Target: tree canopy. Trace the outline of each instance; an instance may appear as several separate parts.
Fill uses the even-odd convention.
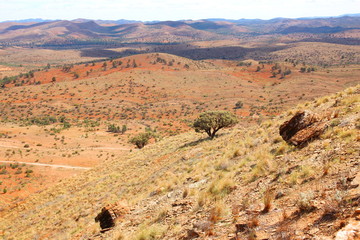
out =
[[[194,121],[193,126],[196,132],[206,132],[211,139],[213,139],[218,131],[223,128],[226,128],[234,126],[238,122],[237,117],[233,114],[227,111],[207,111],[205,112],[200,114],[200,116]]]

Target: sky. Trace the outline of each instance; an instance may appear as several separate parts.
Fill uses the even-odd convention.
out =
[[[328,16],[338,16],[343,14],[360,13],[360,0],[166,0],[68,0],[0,0],[0,21],[27,19],[29,18],[58,19],[71,20],[79,18],[110,20],[115,20],[122,19],[148,21],[157,20],[173,20],[217,18],[236,19],[246,18],[251,19],[257,18],[264,19],[269,19],[279,17],[294,18],[305,17]]]

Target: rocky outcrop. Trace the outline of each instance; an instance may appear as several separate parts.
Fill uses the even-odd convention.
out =
[[[360,201],[360,173],[356,173],[358,174],[354,177],[349,179],[350,181],[349,185],[348,194],[346,198],[346,200],[351,201]]]
[[[349,224],[347,225],[342,229],[338,232],[337,232],[335,240],[359,240],[360,238],[360,221],[358,220],[351,220]]]
[[[328,126],[328,120],[334,117],[333,113],[321,115],[316,114],[306,110],[302,111],[296,113],[290,120],[285,122],[281,125],[279,129],[280,134],[284,140],[288,143],[296,146],[300,146],[316,138],[321,135]]]
[[[99,213],[95,219],[95,221],[100,223],[100,226],[103,230],[111,228],[115,226],[117,220],[121,218],[130,211],[126,203],[120,201],[114,204],[108,205],[102,208],[101,212]]]
[[[339,231],[337,232],[335,240],[359,240],[360,238],[360,208],[356,208],[352,217],[353,217],[346,226]],[[360,173],[357,173],[355,177],[351,178],[350,179],[348,195],[346,199],[348,201],[350,201],[355,202],[360,200]]]

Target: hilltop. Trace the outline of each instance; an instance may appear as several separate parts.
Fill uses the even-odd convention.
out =
[[[96,167],[77,176],[64,180],[55,186],[33,196],[9,210],[4,209],[1,213],[2,218],[1,227],[5,238],[26,239],[35,237],[45,239],[147,239],[151,237],[157,239],[189,239],[194,235],[203,238],[207,235],[211,239],[234,239],[236,223],[241,237],[278,239],[319,236],[333,238],[338,230],[343,228],[350,220],[355,208],[359,206],[358,195],[353,195],[354,178],[358,179],[359,165],[359,85],[330,96],[323,97],[300,105],[274,118],[246,128],[240,125],[230,130],[225,131],[212,141],[207,139],[201,134],[189,132],[164,139],[141,150],[103,162]],[[290,146],[281,139],[278,132],[280,124],[289,119],[297,110],[310,110],[319,114],[329,111],[336,111],[338,116],[330,122],[329,127],[320,138],[301,148]],[[121,200],[130,209],[121,219],[115,228],[104,233],[100,233],[100,226],[93,220],[104,206]],[[272,194],[269,212],[261,212],[270,190]],[[245,230],[240,229],[242,225],[247,226]]]

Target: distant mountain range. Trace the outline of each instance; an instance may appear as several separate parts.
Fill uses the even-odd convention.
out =
[[[276,18],[268,20],[258,19],[240,19],[234,20],[236,19],[218,18],[213,18],[203,19],[201,20],[210,21],[223,21],[239,23],[248,22],[254,22],[271,21],[277,19],[291,19],[298,20],[326,18],[337,18],[349,16],[350,17],[360,17],[360,13],[355,13],[353,14],[344,14],[339,16],[329,17],[314,17],[292,18]],[[99,20],[90,19],[86,19],[81,18],[72,20],[71,21],[79,22],[82,21],[82,22],[93,21],[99,24],[118,24],[139,23],[139,22],[146,23],[151,23],[162,22],[157,20],[149,21],[129,20],[125,19],[113,20],[105,20],[97,19]],[[42,22],[59,21],[63,19],[57,19],[49,20],[51,19],[33,18],[29,18],[31,19],[12,20],[0,21],[0,23],[9,22],[26,23],[30,22],[35,23]],[[189,21],[187,20],[178,20],[181,21]]]
[[[298,19],[278,18],[268,20],[254,19],[242,19],[236,20],[220,19],[142,22],[122,19],[114,21],[110,20],[99,20],[77,19],[71,21],[65,20],[53,20],[31,19],[0,23],[0,46],[32,46],[47,47],[76,45],[76,46],[105,45],[128,43],[156,43],[160,44],[185,43],[196,41],[231,40],[242,39],[273,35],[277,37],[287,35],[287,41],[296,41],[300,40],[313,41],[341,42],[348,44],[360,44],[360,14],[352,14],[352,16],[346,16],[323,18],[302,18]]]

